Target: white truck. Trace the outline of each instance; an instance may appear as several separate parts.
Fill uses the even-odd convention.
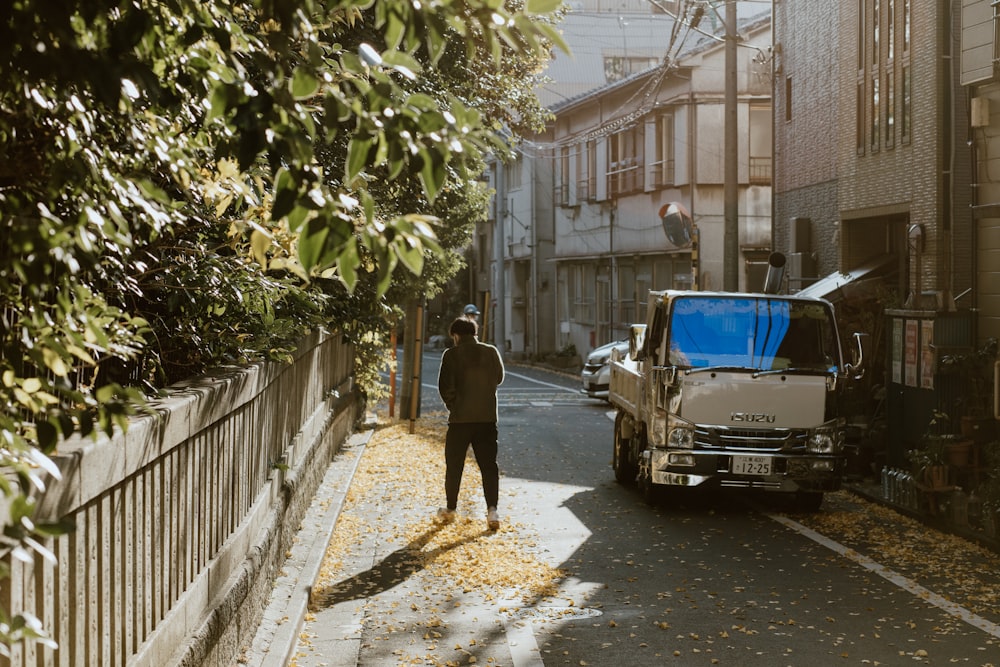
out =
[[[824,492],[838,490],[845,467],[844,447],[846,422],[838,413],[839,396],[849,380],[860,378],[863,372],[862,334],[854,334],[852,362],[844,362],[833,306],[823,299],[759,293],[650,291],[647,324],[632,325],[628,357],[612,356],[609,400],[616,409],[612,466],[618,482],[637,485],[647,502],[655,501],[661,489],[672,487],[731,487],[791,493],[800,508],[813,512],[821,506]]]

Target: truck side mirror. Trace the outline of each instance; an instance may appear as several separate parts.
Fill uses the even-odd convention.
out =
[[[629,356],[634,361],[641,361],[646,358],[645,349],[646,324],[634,324],[630,326],[629,345]]]
[[[852,361],[846,365],[845,369],[848,375],[852,376],[854,380],[859,380],[863,378],[865,374],[865,363],[864,342],[868,335],[860,332],[855,332],[853,335],[855,346],[851,353]]]

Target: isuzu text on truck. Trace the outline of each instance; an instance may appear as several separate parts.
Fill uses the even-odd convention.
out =
[[[644,497],[651,502],[661,488],[712,486],[757,489],[795,494],[796,504],[809,511],[820,508],[824,492],[838,490],[844,470],[845,419],[838,414],[839,396],[849,380],[862,376],[861,334],[856,334],[853,364],[844,361],[832,304],[822,299],[769,294],[684,291],[651,291],[646,325],[633,325],[629,355],[625,358],[612,357],[609,399],[617,410],[614,429],[613,469],[621,483],[637,483]]]

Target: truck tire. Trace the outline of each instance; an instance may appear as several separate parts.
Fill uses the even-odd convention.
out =
[[[636,481],[636,477],[638,470],[636,463],[632,460],[632,453],[631,440],[623,438],[622,431],[624,416],[622,412],[618,412],[615,420],[614,435],[613,458],[612,463],[616,480],[620,483],[626,485],[633,485]]]
[[[800,492],[796,493],[795,502],[796,507],[801,511],[810,513],[819,511],[823,501],[823,492]]]

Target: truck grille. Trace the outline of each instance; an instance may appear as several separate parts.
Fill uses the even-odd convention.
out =
[[[804,448],[806,439],[806,432],[788,429],[732,429],[719,427],[717,428],[702,428],[696,429],[695,436],[696,447],[706,449],[747,450],[758,451],[776,451],[783,450],[787,451]]]

